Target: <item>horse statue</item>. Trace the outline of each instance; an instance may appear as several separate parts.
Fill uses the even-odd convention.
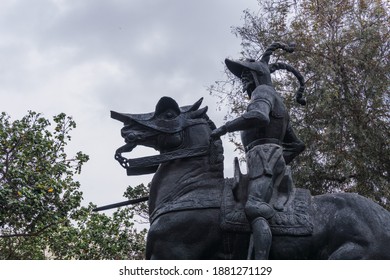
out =
[[[200,108],[202,99],[190,106],[179,107],[175,100],[164,96],[157,104],[155,112],[144,114],[125,114],[112,111],[111,117],[124,123],[121,133],[126,143],[116,151],[115,157],[126,170],[128,175],[154,174],[150,187],[149,204],[150,226],[147,238],[146,259],[247,259],[249,255],[251,229],[243,211],[246,197],[246,175],[241,173],[237,159],[235,161],[235,178],[224,178],[223,165],[223,148],[221,140],[210,138],[211,133],[216,127],[207,115],[207,107]],[[390,259],[390,213],[374,202],[357,194],[348,193],[326,194],[311,197],[309,191],[295,187],[290,175],[287,171],[282,183],[271,201],[276,213],[269,221],[273,235],[269,259]],[[122,153],[129,153],[138,145],[154,148],[160,152],[158,155],[132,159],[124,157]]]

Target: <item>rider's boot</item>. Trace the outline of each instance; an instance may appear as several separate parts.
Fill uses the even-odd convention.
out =
[[[254,220],[251,223],[253,235],[253,241],[254,259],[259,260],[267,260],[269,256],[270,249],[272,242],[272,235],[268,221],[264,218],[263,217],[259,217]]]
[[[249,221],[251,222],[252,238],[252,243],[249,249],[254,251],[254,255],[252,252],[249,253],[251,258],[254,257],[254,259],[268,259],[268,257],[272,241],[272,234],[267,219],[272,218],[276,211],[267,203],[259,201],[253,196],[249,195],[248,200],[245,206],[245,212]]]

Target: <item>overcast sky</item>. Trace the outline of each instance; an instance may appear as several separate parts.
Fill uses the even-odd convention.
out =
[[[258,8],[256,0],[55,0],[0,0],[0,83],[1,111],[5,111],[14,119],[22,117],[30,110],[43,113],[48,119],[62,111],[73,117],[78,125],[72,134],[73,138],[67,153],[72,154],[80,150],[89,155],[90,159],[78,177],[84,196],[84,205],[90,202],[100,205],[123,201],[122,195],[128,185],[133,186],[150,181],[150,176],[127,177],[125,171],[113,158],[115,149],[124,144],[120,134],[121,123],[110,118],[110,110],[131,113],[152,112],[160,96],[171,96],[182,106],[191,104],[204,96],[204,105],[209,106],[209,115],[218,126],[223,124],[224,112],[217,112],[216,107],[217,98],[208,95],[207,87],[215,81],[223,78],[223,62],[226,57],[239,58],[240,40],[231,33],[231,27],[242,25],[243,10],[248,8],[255,12]],[[225,176],[231,177],[234,154],[228,144],[225,138]],[[144,150],[136,150],[140,155]]]

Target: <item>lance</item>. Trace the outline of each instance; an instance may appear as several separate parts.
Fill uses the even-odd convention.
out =
[[[129,205],[135,204],[146,201],[150,198],[147,195],[146,197],[142,197],[135,199],[125,201],[117,203],[107,205],[95,208],[94,210],[93,208],[93,212],[97,212],[114,208],[116,208]]]

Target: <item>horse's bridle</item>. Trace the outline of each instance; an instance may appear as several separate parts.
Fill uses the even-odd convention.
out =
[[[115,159],[127,170],[127,175],[141,175],[146,174],[155,173],[158,167],[161,163],[165,163],[173,160],[207,155],[210,153],[210,145],[206,145],[204,146],[200,146],[189,148],[180,149],[168,152],[163,153],[158,155],[142,157],[133,159],[128,159],[122,156],[121,153],[117,151],[115,155]]]

